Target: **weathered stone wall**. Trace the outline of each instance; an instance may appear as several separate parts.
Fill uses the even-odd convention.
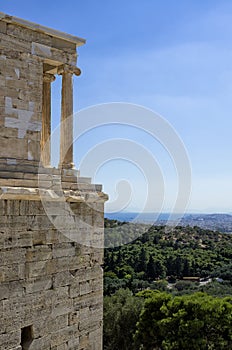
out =
[[[82,231],[79,224],[79,229],[75,230],[75,240],[71,240],[56,229],[45,213],[41,202],[37,201],[13,200],[0,200],[0,263],[1,267],[0,274],[0,349],[11,350],[17,350],[22,349],[21,344],[22,329],[32,325],[33,340],[28,350],[58,350],[85,349],[98,350],[102,348],[101,340],[102,332],[102,270],[101,266],[103,257],[102,249],[88,247],[80,244]],[[88,223],[92,229],[85,233],[93,238],[102,239],[103,229],[103,204],[94,205],[93,208],[83,203],[71,203],[73,218],[76,222]]]
[[[18,163],[23,159],[35,164],[40,161],[40,147],[42,123],[42,93],[44,65],[58,67],[64,64],[75,66],[77,61],[76,45],[75,44],[33,29],[25,28],[19,24],[13,22],[6,16],[0,23],[0,126],[0,158],[6,159],[9,164]]]
[[[27,55],[23,52],[17,51],[17,40],[15,40],[16,52],[9,49],[1,49],[0,62],[0,112],[1,116],[0,125],[0,157],[7,159],[9,163],[16,162],[22,159],[40,161],[40,138],[41,122],[42,98],[37,86],[42,86],[43,72],[43,63],[36,59]],[[3,40],[1,40],[0,45],[2,44]]]
[[[77,57],[76,48],[84,43],[84,39],[72,36],[19,19],[0,13],[0,317],[0,350],[102,350],[102,272],[103,248],[104,203],[107,199],[100,185],[91,184],[91,178],[80,178],[78,170],[73,169],[73,159],[72,148],[65,149],[66,140],[72,141],[72,123],[68,123],[68,128],[64,127],[60,143],[62,156],[65,150],[68,154],[67,159],[60,159],[60,169],[51,168],[49,161],[39,166],[43,146],[51,132],[50,100],[50,82],[43,83],[45,77],[52,81],[55,74],[62,74],[62,116],[64,120],[72,113],[72,74],[80,75],[80,71],[76,66]],[[42,98],[49,90],[49,99]]]

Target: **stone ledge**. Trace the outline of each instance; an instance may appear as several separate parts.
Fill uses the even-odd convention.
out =
[[[91,178],[87,177],[82,177],[78,175],[77,176],[73,175],[68,175],[60,173],[61,174],[43,173],[44,174],[38,173],[26,173],[19,171],[13,171],[15,172],[9,171],[5,171],[0,170],[0,179],[6,179],[10,180],[10,179],[14,180],[18,179],[31,180],[38,180],[38,178],[42,181],[50,181],[55,180],[70,183],[84,183],[91,184]]]
[[[0,186],[0,199],[7,200],[25,200],[52,201],[83,202],[90,203],[100,202],[104,202],[108,200],[108,196],[102,192],[87,192],[67,190],[63,191],[57,191],[46,189],[33,188],[13,187],[8,187]]]
[[[91,192],[102,192],[102,185],[96,184],[92,184],[88,182],[79,182],[78,178],[76,182],[71,182],[63,181],[61,177],[41,178],[30,179],[24,178],[25,179],[11,178],[0,178],[0,187],[25,188],[39,189],[41,190],[45,189],[46,190],[51,190],[60,193],[66,190],[72,191]]]

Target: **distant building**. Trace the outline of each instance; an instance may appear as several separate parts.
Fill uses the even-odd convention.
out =
[[[200,282],[200,277],[195,277],[189,276],[191,277],[183,277],[182,280],[187,281],[196,282]]]

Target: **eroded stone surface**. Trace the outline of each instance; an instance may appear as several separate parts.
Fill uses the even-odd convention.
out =
[[[1,267],[0,280],[0,306],[1,310],[0,331],[0,348],[10,350],[20,346],[20,331],[27,325],[32,325],[34,333],[33,349],[47,349],[64,346],[68,349],[101,349],[102,309],[102,266],[103,253],[102,249],[86,247],[80,244],[82,230],[75,230],[76,235],[74,240],[59,232],[49,220],[40,201],[9,200],[0,200],[0,242],[1,248],[0,263]],[[86,203],[75,203],[73,208],[74,216],[78,221],[78,212],[80,221],[88,222],[91,215],[92,222],[103,222],[102,213],[103,208],[99,207],[91,210]],[[103,233],[103,228],[94,224],[85,234],[93,237]],[[85,347],[80,347],[83,342],[85,338]]]
[[[76,47],[83,44],[85,40],[0,13],[0,268],[0,349],[13,350],[98,350],[102,350],[102,284],[104,203],[107,199],[100,185],[92,184],[90,178],[82,178],[77,170],[73,169],[71,147],[59,169],[49,167],[50,156],[49,151],[44,158],[44,164],[40,164],[41,152],[50,132],[46,127],[50,127],[50,96],[44,92],[44,78],[46,74],[53,76],[59,72],[73,72],[78,75]],[[64,89],[72,93],[70,75],[63,83],[62,117],[65,119],[72,109],[72,96],[67,98]],[[67,131],[63,130],[61,152],[65,153],[65,135],[72,139],[72,124]],[[24,344],[31,343],[29,348]]]

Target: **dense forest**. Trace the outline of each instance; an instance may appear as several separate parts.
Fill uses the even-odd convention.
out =
[[[224,286],[223,290],[230,294],[232,290],[230,287],[232,282],[232,235],[202,229],[198,227],[182,227],[178,226],[169,230],[162,226],[147,226],[147,231],[138,236],[134,241],[128,244],[113,248],[105,249],[104,283],[104,289],[105,295],[110,295],[120,288],[128,288],[135,293],[146,288],[165,290],[166,287],[172,287],[180,291],[184,286],[194,288],[208,289],[204,283],[199,284],[199,278],[206,280],[210,278],[219,280]],[[105,219],[105,224],[108,228],[110,225],[118,232],[123,225],[119,222]],[[131,224],[134,228],[138,234],[140,224]],[[195,277],[195,283],[185,277]],[[142,233],[145,225],[141,225]]]
[[[115,247],[105,249],[104,284],[105,301],[104,306],[104,349],[131,349],[142,349],[146,350],[159,349],[232,349],[232,296],[232,262],[232,235],[207,230],[194,226],[167,228],[163,226],[151,226],[123,223],[113,220],[106,220],[105,225],[110,234],[106,237],[107,241],[117,243],[134,235],[135,239],[130,243]]]

